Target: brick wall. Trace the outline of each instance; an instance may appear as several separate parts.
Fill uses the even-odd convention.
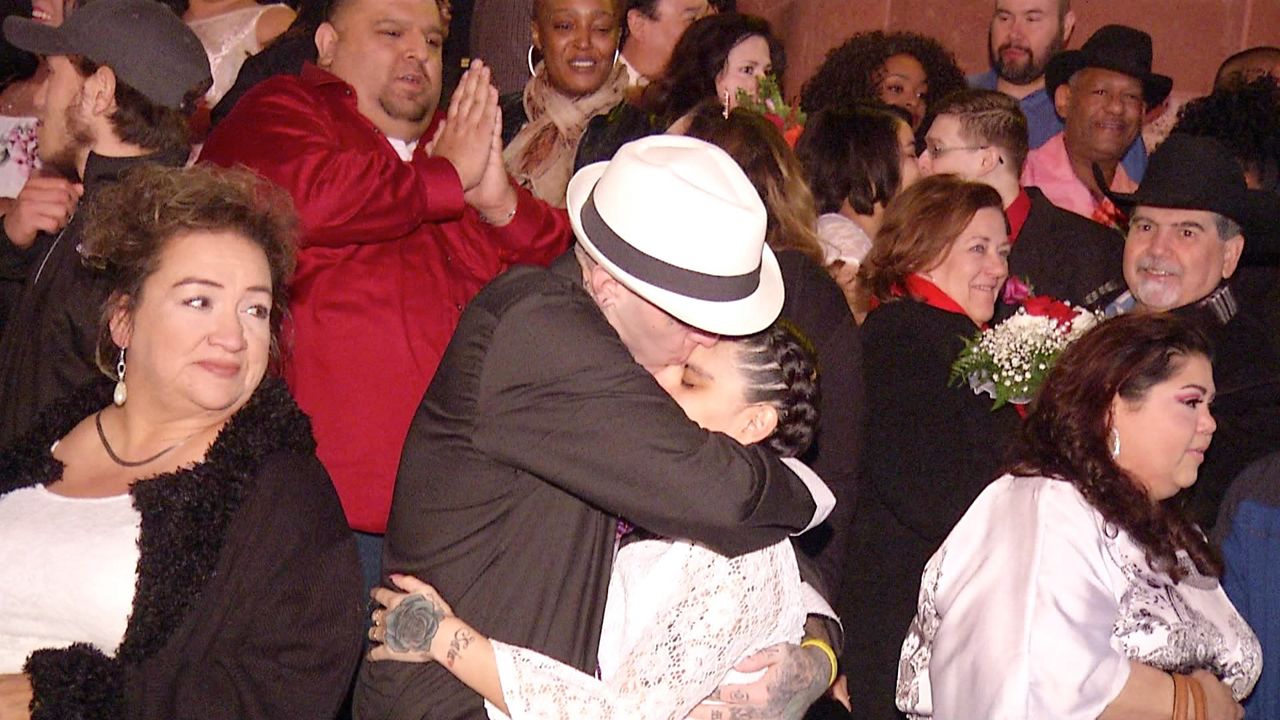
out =
[[[1072,0],[1078,22],[1069,47],[1077,47],[1099,27],[1113,22],[1141,28],[1153,35],[1155,71],[1174,77],[1174,100],[1205,94],[1211,87],[1214,73],[1221,60],[1238,50],[1257,45],[1280,45],[1280,0]],[[788,50],[789,69],[784,82],[787,95],[795,95],[822,60],[826,52],[856,32],[870,29],[911,30],[934,36],[954,52],[966,74],[987,69],[987,26],[993,4],[992,0],[739,0],[740,9],[769,18]]]

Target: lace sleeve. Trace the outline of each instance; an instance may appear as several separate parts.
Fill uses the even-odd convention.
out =
[[[529,718],[675,720],[683,717],[714,690],[736,662],[746,655],[778,642],[798,640],[803,628],[804,616],[794,555],[786,542],[731,559],[697,546],[663,541],[673,553],[682,553],[681,562],[661,565],[661,577],[650,577],[646,588],[662,594],[655,614],[621,656],[617,669],[606,683],[531,650],[493,643],[504,696],[513,720]]]

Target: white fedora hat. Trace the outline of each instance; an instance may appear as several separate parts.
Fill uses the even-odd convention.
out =
[[[591,257],[630,290],[690,326],[718,335],[746,335],[766,329],[779,315],[785,294],[776,258],[765,242],[767,213],[757,191],[734,160],[719,147],[687,136],[654,135],[624,145],[610,161],[584,167],[571,179],[567,191],[568,212],[577,240]]]

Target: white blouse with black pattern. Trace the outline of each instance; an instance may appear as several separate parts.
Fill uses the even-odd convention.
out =
[[[913,718],[1049,718],[1093,720],[1117,697],[1128,678],[1130,659],[1173,673],[1206,668],[1230,686],[1237,701],[1248,695],[1261,672],[1261,649],[1254,634],[1226,596],[1217,579],[1199,574],[1185,554],[1179,556],[1189,574],[1179,583],[1150,566],[1141,547],[1124,531],[1108,524],[1071,484],[1057,479],[1005,476],[987,486],[927,565],[923,575],[917,616],[910,627],[900,657],[897,706]]]

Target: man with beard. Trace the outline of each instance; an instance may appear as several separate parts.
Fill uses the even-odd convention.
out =
[[[1184,494],[1192,517],[1206,531],[1214,526],[1219,506],[1231,483],[1249,463],[1280,448],[1280,359],[1273,348],[1256,308],[1243,303],[1227,282],[1236,269],[1247,239],[1256,238],[1280,223],[1280,198],[1273,192],[1247,189],[1242,170],[1223,145],[1211,138],[1174,133],[1153,155],[1149,174],[1137,192],[1129,195],[1110,193],[1116,204],[1133,208],[1124,252],[1123,271],[1130,290],[1113,304],[1111,312],[1172,312],[1194,320],[1214,343],[1213,372],[1217,392],[1212,403],[1217,429],[1200,466],[1196,484]]]
[[[130,168],[149,162],[181,167],[190,155],[186,117],[212,81],[207,57],[198,39],[170,9],[152,0],[99,0],[74,11],[59,28],[15,16],[5,19],[4,35],[15,46],[47,57],[49,77],[36,99],[40,114],[39,151],[46,173],[31,177],[3,220],[0,260],[4,276],[26,276],[25,284],[0,341],[0,450],[31,429],[40,411],[79,386],[92,382],[110,382],[98,368],[98,359],[115,365],[117,358],[97,358],[95,348],[106,293],[101,273],[85,266],[77,250],[84,228],[75,215],[75,207]]]
[[[1045,89],[1045,70],[1050,60],[1062,51],[1070,40],[1076,20],[1068,0],[996,0],[990,25],[988,46],[990,71],[969,77],[971,87],[999,91],[1018,99],[1028,124],[1030,149],[1038,148],[1063,129],[1063,123],[1055,109],[1053,98]],[[1137,181],[1141,180],[1147,161],[1145,146],[1140,135],[1128,149],[1123,161],[1127,173]]]
[[[1022,184],[1039,187],[1055,205],[1107,225],[1123,226],[1123,217],[1102,191],[1131,192],[1138,183],[1120,164],[1121,159],[1139,134],[1145,109],[1161,104],[1171,91],[1172,79],[1152,72],[1152,39],[1146,32],[1118,24],[1102,27],[1078,50],[1062,52],[1050,61],[1045,72],[1046,91],[1053,96],[1057,112],[1065,119],[1064,130],[1028,155],[1022,176]],[[1101,176],[1092,171],[1094,165],[1101,166]]]
[[[200,161],[229,166],[242,163],[285,188],[293,196],[302,224],[296,272],[291,285],[292,347],[283,372],[301,408],[311,416],[320,459],[332,477],[357,540],[368,584],[375,583],[401,448],[412,419],[466,303],[487,282],[513,263],[547,263],[567,247],[571,233],[566,216],[511,185],[502,163],[497,92],[490,84],[488,68],[478,61],[464,75],[446,113],[438,112],[445,27],[436,0],[337,0],[316,33],[317,63],[305,65],[300,76],[275,76],[249,91],[205,142]]]

